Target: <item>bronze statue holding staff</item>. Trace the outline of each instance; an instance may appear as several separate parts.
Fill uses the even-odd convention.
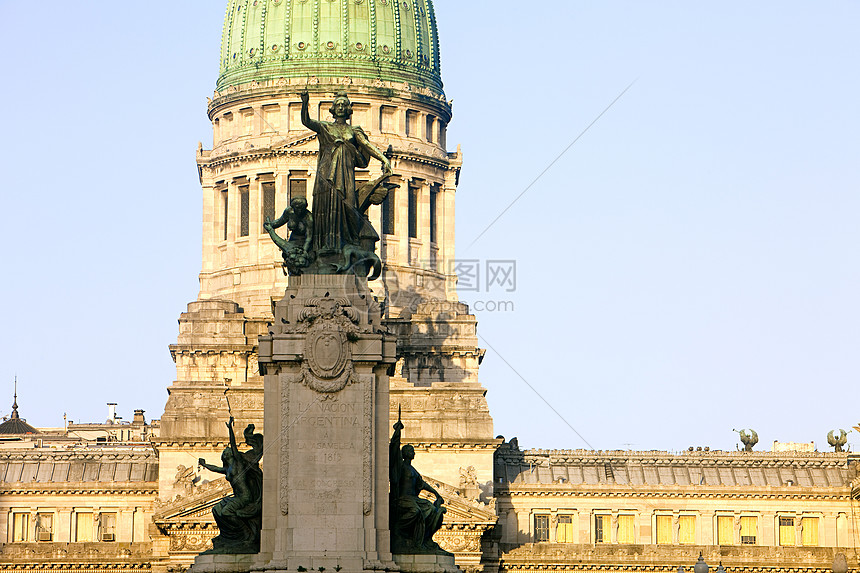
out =
[[[411,464],[415,456],[414,447],[408,444],[401,447],[401,431],[404,427],[398,410],[398,420],[393,427],[394,431],[390,444],[390,523],[392,552],[398,554],[430,554],[453,555],[443,550],[431,537],[441,528],[446,510],[442,505],[443,499],[436,489],[425,482],[420,474]],[[427,491],[436,497],[434,503],[418,496],[421,491]]]
[[[209,464],[202,457],[198,461],[201,466],[211,471],[225,475],[233,490],[233,495],[223,498],[213,509],[213,515],[219,529],[219,535],[213,538],[213,549],[203,553],[214,554],[253,554],[259,552],[260,534],[262,523],[262,482],[263,478],[259,463],[263,453],[263,435],[254,433],[255,425],[249,424],[244,432],[244,437],[251,450],[243,453],[238,449],[233,428],[234,418],[231,416],[226,424],[228,429],[230,444],[221,455],[222,467]]]

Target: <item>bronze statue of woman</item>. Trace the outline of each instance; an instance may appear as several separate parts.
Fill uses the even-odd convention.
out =
[[[393,427],[394,431],[390,443],[389,461],[390,465],[390,516],[391,548],[393,553],[404,554],[429,554],[452,555],[444,550],[431,538],[441,528],[446,510],[443,506],[443,499],[436,489],[427,483],[412,465],[415,454],[413,446],[408,444],[401,447],[401,431],[404,426],[398,414],[398,420]],[[420,491],[427,491],[435,496],[435,502],[419,497]]]
[[[232,415],[227,423],[230,445],[221,453],[222,467],[209,464],[203,458],[199,458],[199,464],[208,470],[225,475],[233,490],[233,495],[224,498],[212,509],[220,534],[213,539],[213,549],[203,553],[222,554],[247,554],[259,552],[260,536],[262,521],[262,473],[259,464],[263,451],[262,435],[254,433],[254,424],[249,424],[244,433],[245,441],[253,449],[243,453],[238,450],[233,429],[234,419]]]
[[[335,122],[318,121],[311,119],[309,111],[309,94],[304,91],[301,95],[302,105],[301,117],[303,125],[318,134],[319,152],[316,177],[313,190],[313,203],[312,210],[314,225],[312,248],[321,265],[334,265],[334,272],[344,272],[355,264],[351,259],[365,257],[373,254],[373,245],[379,238],[362,211],[355,182],[355,168],[367,168],[372,157],[378,159],[383,165],[383,180],[393,174],[390,162],[368,139],[362,128],[348,124],[353,109],[345,92],[337,93],[330,110]]]

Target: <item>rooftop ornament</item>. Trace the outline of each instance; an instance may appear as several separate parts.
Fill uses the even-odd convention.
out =
[[[752,452],[754,446],[758,443],[759,439],[757,432],[751,429],[746,430],[732,430],[735,432],[739,433],[741,442],[743,443],[745,452]]]
[[[828,444],[833,447],[835,452],[840,453],[844,451],[844,447],[847,443],[847,432],[843,429],[838,429],[839,435],[838,437],[834,435],[837,430],[832,430],[827,434]]]

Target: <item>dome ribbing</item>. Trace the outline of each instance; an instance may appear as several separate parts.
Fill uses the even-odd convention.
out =
[[[442,93],[438,36],[432,0],[229,0],[222,35],[220,70],[216,89],[220,91],[231,86],[279,78],[332,77],[353,77],[410,83]]]

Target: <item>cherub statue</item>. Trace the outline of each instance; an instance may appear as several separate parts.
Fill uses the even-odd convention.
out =
[[[303,269],[311,263],[313,258],[311,252],[313,237],[314,225],[312,213],[308,209],[307,200],[303,197],[295,197],[290,202],[290,206],[286,208],[280,217],[274,221],[267,218],[264,224],[264,228],[269,234],[273,241],[281,249],[284,262],[284,266],[290,275],[299,275]],[[285,240],[273,231],[286,224],[289,231],[289,240]]]

